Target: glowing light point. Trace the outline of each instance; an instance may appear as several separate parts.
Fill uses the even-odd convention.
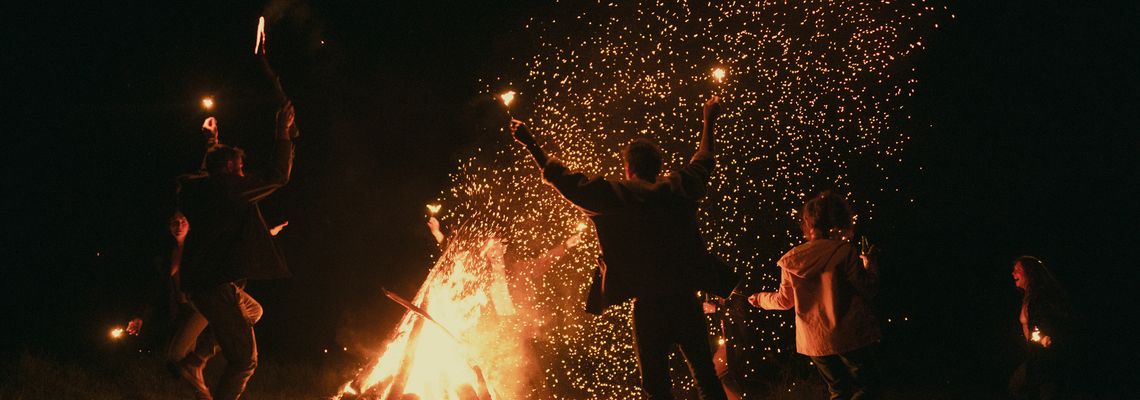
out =
[[[212,110],[215,104],[214,99],[211,97],[206,97],[202,98],[201,103],[202,107],[206,110]]]
[[[255,41],[254,54],[263,54],[265,51],[264,47],[265,37],[265,24],[266,24],[264,15],[259,17],[259,18]]]
[[[587,229],[588,225],[582,222],[579,222],[576,226],[576,231],[579,232],[583,232]]]
[[[426,206],[430,215],[436,215],[441,209],[442,205],[440,204],[427,204]]]
[[[713,69],[711,75],[714,80],[718,83],[722,83],[725,77],[727,73],[725,69],[720,67],[718,67]]]
[[[109,334],[111,338],[116,340],[120,339],[124,336],[125,330],[121,327],[116,327],[111,330]]]
[[[515,98],[516,92],[512,91],[507,91],[499,96],[499,97],[505,106],[509,107]]]

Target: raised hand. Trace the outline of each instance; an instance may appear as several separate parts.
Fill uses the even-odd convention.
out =
[[[719,96],[714,95],[704,104],[704,121],[714,121],[718,119],[721,113],[720,98]]]
[[[536,141],[524,122],[516,119],[511,119],[510,124],[510,130],[515,140],[519,143],[525,146],[532,146],[536,144]]]

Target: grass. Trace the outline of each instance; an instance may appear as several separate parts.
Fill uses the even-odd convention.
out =
[[[4,366],[0,380],[0,399],[7,400],[76,399],[103,400],[135,400],[193,399],[193,393],[189,386],[169,373],[160,357],[147,354],[119,354],[81,362],[64,360],[39,354],[25,353],[16,361]],[[245,399],[328,399],[343,382],[341,374],[312,365],[261,360],[259,366],[248,386]],[[213,362],[207,370],[207,382],[215,382],[220,372],[221,362]]]

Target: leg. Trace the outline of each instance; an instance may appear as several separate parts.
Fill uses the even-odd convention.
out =
[[[811,357],[812,362],[814,363],[828,387],[831,400],[851,400],[851,378],[848,374],[847,369],[842,360],[837,355],[829,355],[827,356],[815,356]]]
[[[848,374],[852,377],[854,388],[851,399],[855,400],[860,400],[873,399],[877,397],[880,376],[878,368],[877,357],[877,345],[872,345],[839,355],[839,357],[846,366]]]
[[[675,310],[675,321],[677,332],[677,341],[687,362],[691,373],[696,381],[700,395],[701,400],[727,400],[726,393],[717,375],[713,360],[713,356],[709,346],[707,329],[700,302],[694,296],[688,296],[684,299],[680,299],[678,309]]]
[[[186,303],[179,306],[179,314],[171,340],[167,349],[167,359],[171,362],[178,362],[182,360],[190,353],[198,338],[207,325],[205,318],[190,304]]]
[[[672,341],[668,334],[669,329],[668,316],[662,316],[659,305],[652,301],[637,299],[634,304],[634,333],[634,344],[642,379],[642,387],[650,400],[672,400],[672,387],[668,367],[668,356],[672,348]]]
[[[240,290],[233,283],[220,285],[194,294],[192,300],[209,323],[211,331],[227,360],[227,365],[217,386],[214,391],[214,397],[219,400],[236,400],[244,391],[246,384],[256,368],[257,364],[256,344],[253,327],[241,305]]]

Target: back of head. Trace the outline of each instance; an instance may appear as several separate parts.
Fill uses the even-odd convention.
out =
[[[623,154],[627,166],[630,173],[644,180],[652,182],[656,180],[662,169],[663,158],[662,153],[658,146],[647,139],[641,138],[635,140],[624,149]]]
[[[819,238],[828,238],[835,239],[850,231],[853,226],[853,213],[844,198],[829,191],[825,191],[806,202],[801,213],[802,223],[801,227],[805,236],[810,239]]]
[[[206,155],[205,163],[207,171],[211,175],[222,175],[235,173],[229,169],[230,162],[235,162],[244,157],[244,151],[239,148],[226,145],[218,145],[211,148]]]

